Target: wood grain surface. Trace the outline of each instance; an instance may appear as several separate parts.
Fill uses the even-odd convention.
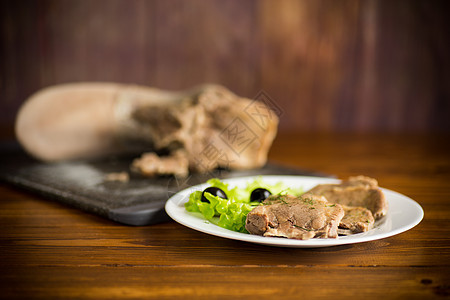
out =
[[[424,209],[425,217],[418,226],[402,234],[381,240],[357,244],[315,249],[294,249],[263,246],[215,237],[192,230],[174,222],[142,227],[123,226],[5,185],[0,185],[0,287],[2,299],[167,299],[171,298],[234,299],[350,299],[443,299],[450,295],[450,156],[450,137],[443,135],[306,134],[288,133],[278,136],[270,153],[270,161],[329,173],[344,178],[350,175],[364,174],[377,178],[381,186],[400,192],[416,200]]]
[[[344,1],[266,0],[235,1],[175,0],[98,0],[94,1],[50,0],[16,1],[6,0],[0,3],[0,126],[11,124],[21,103],[33,93],[46,86],[63,83],[85,81],[110,81],[139,84],[168,89],[182,89],[205,82],[212,82],[224,85],[240,95],[252,98],[264,90],[283,110],[280,128],[307,131],[386,131],[391,132],[414,131],[450,131],[450,23],[448,1],[368,1],[348,0]]]

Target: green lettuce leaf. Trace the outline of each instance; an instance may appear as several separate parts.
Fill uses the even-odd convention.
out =
[[[272,195],[279,194],[286,194],[299,195],[303,192],[301,188],[295,189],[285,186],[282,182],[272,185],[263,182],[262,178],[256,178],[253,182],[248,182],[245,188],[241,188],[235,187],[231,188],[228,183],[222,182],[220,179],[214,178],[207,181],[208,185],[212,187],[216,187],[222,189],[229,199],[224,199],[205,192],[205,196],[209,203],[201,201],[202,191],[195,191],[190,194],[188,202],[184,204],[187,211],[200,213],[204,218],[221,227],[234,231],[248,233],[245,227],[246,218],[248,213],[255,207],[262,204],[258,202],[250,202],[250,196],[252,191],[257,188],[264,188],[270,191]]]

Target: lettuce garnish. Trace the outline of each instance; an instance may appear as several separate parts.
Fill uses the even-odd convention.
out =
[[[212,223],[224,228],[234,231],[248,233],[245,227],[245,223],[247,215],[253,208],[262,204],[259,202],[250,202],[250,196],[253,190],[257,188],[264,188],[270,191],[272,195],[281,194],[287,194],[298,195],[302,194],[302,188],[290,188],[281,182],[271,185],[264,182],[261,178],[256,178],[253,182],[248,182],[245,188],[231,187],[226,183],[216,178],[206,181],[209,186],[219,188],[224,191],[228,198],[224,199],[205,192],[205,196],[211,203],[201,201],[202,191],[195,191],[189,195],[189,200],[185,205],[186,211],[200,213],[204,218]]]

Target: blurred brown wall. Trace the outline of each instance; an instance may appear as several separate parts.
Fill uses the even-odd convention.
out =
[[[181,89],[204,82],[216,82],[226,86],[238,94],[253,98],[263,89],[282,109],[281,130],[322,131],[380,131],[384,132],[437,131],[450,131],[450,11],[446,1],[272,1],[205,0],[109,1],[78,1],[74,0],[54,1],[14,1],[1,1],[0,51],[0,118],[2,126],[12,125],[19,105],[32,93],[43,87],[60,83],[79,81],[109,81],[133,83],[169,89]]]

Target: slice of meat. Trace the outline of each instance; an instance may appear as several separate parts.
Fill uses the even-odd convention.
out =
[[[348,234],[353,234],[367,231],[373,228],[374,222],[374,218],[372,214],[368,209],[361,207],[354,207],[346,206],[342,205],[344,210],[345,214],[340,222],[338,232],[339,234],[343,233],[347,235]]]
[[[145,176],[168,175],[172,174],[179,177],[186,177],[187,175],[189,162],[186,155],[183,151],[180,150],[173,153],[169,156],[163,156],[161,157],[156,154],[152,152],[146,153],[141,156],[141,158],[134,160],[131,166],[131,170],[142,174]]]
[[[305,194],[299,197],[288,195],[278,195],[272,196],[265,200],[262,205],[255,208],[247,215],[246,224],[246,228],[251,234],[267,236],[280,237],[305,240],[316,237],[325,238],[336,238],[338,226],[344,215],[344,209],[339,205],[330,203],[323,197],[309,194]]]
[[[355,177],[350,177],[348,180],[344,181],[340,184],[320,184],[308,191],[308,193],[323,196],[330,202],[348,206],[352,206],[365,207],[371,211],[375,219],[379,219],[386,215],[388,208],[388,204],[381,189],[378,187],[378,183],[375,179],[363,176],[359,176]]]
[[[347,186],[359,186],[370,187],[374,188],[378,187],[378,183],[376,179],[369,177],[361,175],[357,176],[352,176],[347,180],[342,182],[342,185]]]

